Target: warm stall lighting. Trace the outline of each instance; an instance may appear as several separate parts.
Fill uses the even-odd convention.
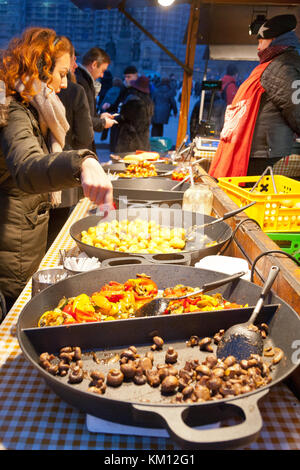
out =
[[[174,0],[158,0],[158,3],[162,6],[166,7],[172,5],[174,2]]]

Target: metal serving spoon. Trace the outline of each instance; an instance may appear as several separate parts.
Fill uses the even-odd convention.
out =
[[[177,150],[175,150],[174,155],[174,159],[178,158],[179,157],[182,150],[184,146],[188,139],[188,135],[185,135],[185,136],[183,140]]]
[[[272,266],[267,279],[261,292],[261,294],[248,321],[244,323],[234,325],[227,330],[225,332],[217,346],[217,357],[221,359],[232,355],[239,361],[249,358],[251,354],[257,354],[262,355],[263,349],[263,339],[259,330],[253,328],[254,323],[263,305],[266,296],[269,292],[279,272],[279,268],[276,266]]]
[[[135,317],[156,316],[163,314],[166,309],[171,301],[184,299],[193,296],[204,293],[231,282],[245,275],[245,272],[240,272],[235,274],[210,283],[204,284],[201,289],[196,291],[190,292],[182,296],[176,297],[158,297],[145,304],[141,307],[135,312]]]
[[[172,170],[162,173],[157,174],[156,178],[157,177],[163,177],[167,176],[172,175],[172,174],[174,170]]]
[[[157,175],[158,177],[162,177],[172,175],[175,170],[177,169],[175,167],[174,169]],[[199,159],[190,163],[190,166],[192,166],[196,164],[206,160],[205,158],[200,158],[202,159]],[[188,179],[190,176],[189,174],[186,178]],[[181,184],[181,181],[180,182]],[[179,184],[178,185],[179,187]]]
[[[170,189],[170,191],[174,191],[176,189],[181,185],[187,181],[190,177],[190,175],[187,175],[184,179],[180,181],[174,186]]]
[[[220,218],[214,220],[210,222],[200,225],[194,225],[190,227],[187,231],[186,238],[185,236],[186,241],[190,241],[195,239],[196,232],[198,229],[205,228],[230,218],[243,211],[250,207],[256,203],[256,201],[254,201],[249,204],[245,206],[239,208],[233,211],[231,211],[225,214]]]

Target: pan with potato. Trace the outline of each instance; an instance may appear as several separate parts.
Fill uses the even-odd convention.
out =
[[[160,256],[164,258],[162,262],[170,262],[183,257],[188,258],[187,262],[192,265],[204,257],[216,254],[220,249],[230,238],[232,234],[232,228],[223,221],[213,225],[197,229],[195,240],[191,241],[187,236],[188,229],[195,225],[200,226],[205,223],[217,220],[213,217],[193,212],[157,207],[150,208],[130,207],[111,212],[104,218],[100,216],[89,216],[74,223],[70,229],[70,234],[81,251],[85,252],[88,256],[95,257],[102,261],[114,258],[138,256],[145,258],[150,262],[157,262],[156,258]]]
[[[184,228],[171,228],[162,226],[154,221],[149,221],[138,219],[131,221],[125,219],[120,221],[114,220],[111,222],[100,222],[97,226],[91,227],[81,233],[81,241],[89,245],[114,251],[133,253],[146,253],[150,254],[161,253],[173,253],[182,251],[185,246],[185,236],[186,232]]]

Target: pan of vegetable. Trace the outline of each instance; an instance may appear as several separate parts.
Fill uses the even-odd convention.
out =
[[[166,262],[173,260],[180,254],[187,255],[190,260],[192,266],[203,257],[216,254],[229,239],[232,235],[232,228],[223,221],[217,224],[208,226],[203,229],[196,230],[194,240],[188,240],[186,235],[190,227],[200,225],[216,220],[212,217],[199,213],[159,207],[146,208],[140,207],[130,207],[111,212],[104,218],[100,216],[88,216],[74,223],[70,228],[70,233],[80,250],[101,260],[124,256],[142,256],[149,260],[163,255]]]
[[[169,172],[168,171],[166,168],[162,169],[157,168],[154,163],[145,161],[147,162],[142,162],[135,164],[124,165],[126,163],[118,163],[107,165],[102,166],[104,170],[110,174],[115,174],[120,177],[150,177],[154,177],[158,175],[162,175]],[[173,167],[172,169],[169,171],[173,171]]]
[[[208,449],[228,449],[246,445],[258,437],[263,424],[258,404],[272,387],[287,377],[297,366],[295,346],[299,340],[300,318],[290,306],[270,291],[253,327],[259,331],[263,339],[263,355],[254,355],[240,362],[231,356],[217,359],[217,345],[225,331],[233,325],[247,321],[262,290],[260,286],[240,278],[221,286],[194,302],[181,304],[159,316],[139,318],[130,315],[126,318],[119,317],[135,302],[140,303],[147,301],[162,292],[169,295],[199,287],[222,278],[224,274],[187,266],[144,263],[139,266],[133,264],[99,269],[65,279],[39,293],[26,304],[18,319],[17,337],[25,357],[53,391],[64,401],[88,414],[122,424],[166,428],[172,438],[183,448]],[[66,306],[65,315],[73,318],[74,322],[39,327],[38,323],[44,312],[59,309],[62,313]],[[122,299],[124,304],[118,314],[110,309],[109,303],[120,303]],[[88,320],[91,307],[104,318]],[[108,322],[104,315],[108,313],[115,318]],[[212,425],[210,429],[196,428],[208,424]],[[74,319],[76,312],[81,312],[82,318]]]

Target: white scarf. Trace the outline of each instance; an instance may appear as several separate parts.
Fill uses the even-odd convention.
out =
[[[63,150],[65,143],[65,136],[70,127],[66,118],[65,108],[61,101],[53,90],[50,89],[45,82],[36,80],[34,84],[34,89],[37,93],[30,101],[30,102],[38,112],[40,128],[45,139],[48,139],[48,143],[51,152],[60,152]],[[61,191],[51,192],[51,201],[53,206],[58,206],[61,202]],[[19,93],[23,91],[25,87],[21,81],[18,81],[15,88]]]

